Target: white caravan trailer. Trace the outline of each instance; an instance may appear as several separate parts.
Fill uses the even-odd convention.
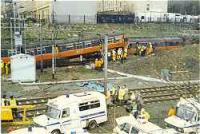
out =
[[[174,128],[178,131],[182,133],[191,134],[199,134],[200,132],[200,103],[196,100],[192,98],[188,98],[190,99],[180,99],[180,100],[177,105],[177,109],[176,116],[172,116],[165,119],[165,123],[166,122],[168,127]]]
[[[46,115],[43,115],[36,117],[33,119],[35,123],[46,128],[47,129],[49,133],[54,134],[64,133],[67,129],[78,128],[83,128],[87,127],[92,129],[96,127],[97,125],[106,121],[107,121],[107,108],[105,99],[105,95],[102,94],[98,92],[94,92],[90,91],[90,92],[75,93],[73,94],[63,95],[58,97],[54,99],[49,100],[47,104],[48,109]]]

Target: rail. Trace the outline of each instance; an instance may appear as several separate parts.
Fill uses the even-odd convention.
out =
[[[170,86],[155,87],[143,88],[133,89],[129,89],[129,95],[133,92],[140,92],[141,95],[145,104],[162,102],[165,101],[176,100],[180,98],[180,96],[187,97],[193,97],[194,94],[199,95],[200,93],[199,88],[200,90],[200,83],[196,83],[188,85],[185,84]],[[49,98],[50,99],[57,97],[58,96],[48,96],[44,97],[30,98],[26,98],[18,99],[19,106],[20,105],[36,105],[35,109],[27,110],[27,115],[28,117],[32,117],[40,115],[45,113],[47,109],[46,104]],[[22,111],[18,111],[19,113]]]

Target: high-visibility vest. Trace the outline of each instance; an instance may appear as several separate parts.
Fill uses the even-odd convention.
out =
[[[101,67],[101,61],[99,59],[97,62],[97,67]]]
[[[123,57],[126,58],[127,56],[127,52],[124,52]]]
[[[170,109],[168,113],[168,117],[173,116],[177,115],[176,114],[176,109],[174,108],[170,108]]]
[[[150,118],[150,117],[149,113],[145,111],[146,112],[142,112],[141,116],[145,118],[144,119],[148,121]]]
[[[103,65],[103,59],[101,57],[100,62],[100,66]]]
[[[5,99],[3,97],[1,100],[1,106],[5,106]]]
[[[124,48],[124,52],[128,53],[126,52],[128,52],[127,48]]]
[[[115,87],[112,87],[112,95],[115,95],[116,89]]]
[[[1,68],[4,68],[4,62],[1,61]]]
[[[110,91],[107,90],[106,97],[106,99],[109,99],[110,97]]]
[[[98,67],[98,60],[95,60],[95,68]]]
[[[58,53],[59,52],[59,48],[57,47],[55,47],[55,53]]]
[[[112,60],[115,61],[116,59],[116,54],[114,52],[112,55]]]
[[[9,73],[9,68],[7,63],[5,66],[6,75],[10,74]]]
[[[125,94],[125,90],[121,89],[119,89],[118,99],[121,100],[123,100]]]
[[[9,102],[10,102],[10,106],[17,106],[17,104],[16,99],[10,99]]]

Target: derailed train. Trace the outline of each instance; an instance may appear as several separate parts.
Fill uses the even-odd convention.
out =
[[[109,51],[113,49],[123,48],[128,46],[128,50],[130,53],[134,53],[136,47],[136,43],[143,44],[141,45],[145,45],[150,42],[151,42],[153,47],[155,50],[166,49],[171,49],[176,48],[184,44],[184,38],[178,37],[173,37],[153,38],[126,38],[121,34],[119,35],[112,35],[108,37],[109,46],[108,44]],[[63,45],[61,45],[57,44],[56,47],[59,54],[57,54],[57,65],[59,65],[59,61],[61,63],[65,62],[66,64],[69,59],[70,59],[78,57],[81,55],[85,58],[95,58],[101,55],[102,50],[103,48],[104,38],[95,38],[97,39],[86,40],[70,43]],[[41,61],[41,60],[45,61],[43,66],[51,66],[51,61],[50,63],[52,56],[52,46],[43,46],[42,49],[39,47],[31,48],[27,48],[25,52],[22,48],[21,52],[24,53],[36,56],[36,61]],[[6,61],[11,55],[15,55],[17,51],[12,51],[8,49],[2,49],[1,51],[1,55],[2,59]],[[41,58],[41,55],[43,55],[43,58]],[[49,57],[50,58],[45,58],[45,57]]]

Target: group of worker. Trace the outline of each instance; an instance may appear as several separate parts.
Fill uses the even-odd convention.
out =
[[[1,73],[2,75],[6,75],[8,78],[8,76],[10,72],[10,62],[6,63],[3,62],[3,60],[1,60]]]
[[[114,61],[120,61],[122,63],[127,59],[128,53],[127,48],[119,48],[117,49],[113,49],[111,55],[112,57],[112,61],[116,62]]]
[[[141,118],[146,121],[148,121],[150,119],[150,115],[149,114],[144,108],[143,101],[141,96],[139,92],[135,93],[133,92],[131,96],[129,98],[129,91],[126,85],[121,86],[123,87],[119,86],[116,89],[115,86],[114,87],[113,85],[111,90],[107,90],[106,96],[107,104],[110,105],[108,104],[113,104],[122,105],[127,104],[128,100],[131,100],[132,104],[132,112],[131,112],[135,118]]]
[[[108,90],[107,89],[106,97],[108,104],[110,103],[114,104],[118,104],[121,105],[129,99],[128,93],[128,89],[126,85],[121,86],[123,87],[119,86],[117,88],[114,86],[112,86],[112,89]]]
[[[102,71],[104,62],[103,59],[104,58],[98,58],[100,59],[96,58],[95,61],[95,69],[99,71]]]
[[[5,95],[4,94],[1,100],[1,106],[13,106],[13,107],[17,106],[18,103],[14,96],[10,96],[9,100],[8,98],[7,100],[7,96]],[[17,117],[17,108],[12,108],[12,112],[14,117]]]
[[[153,53],[153,47],[151,42],[147,43],[147,45],[141,44],[140,45],[137,41],[136,46],[136,54],[140,56],[147,56]]]

